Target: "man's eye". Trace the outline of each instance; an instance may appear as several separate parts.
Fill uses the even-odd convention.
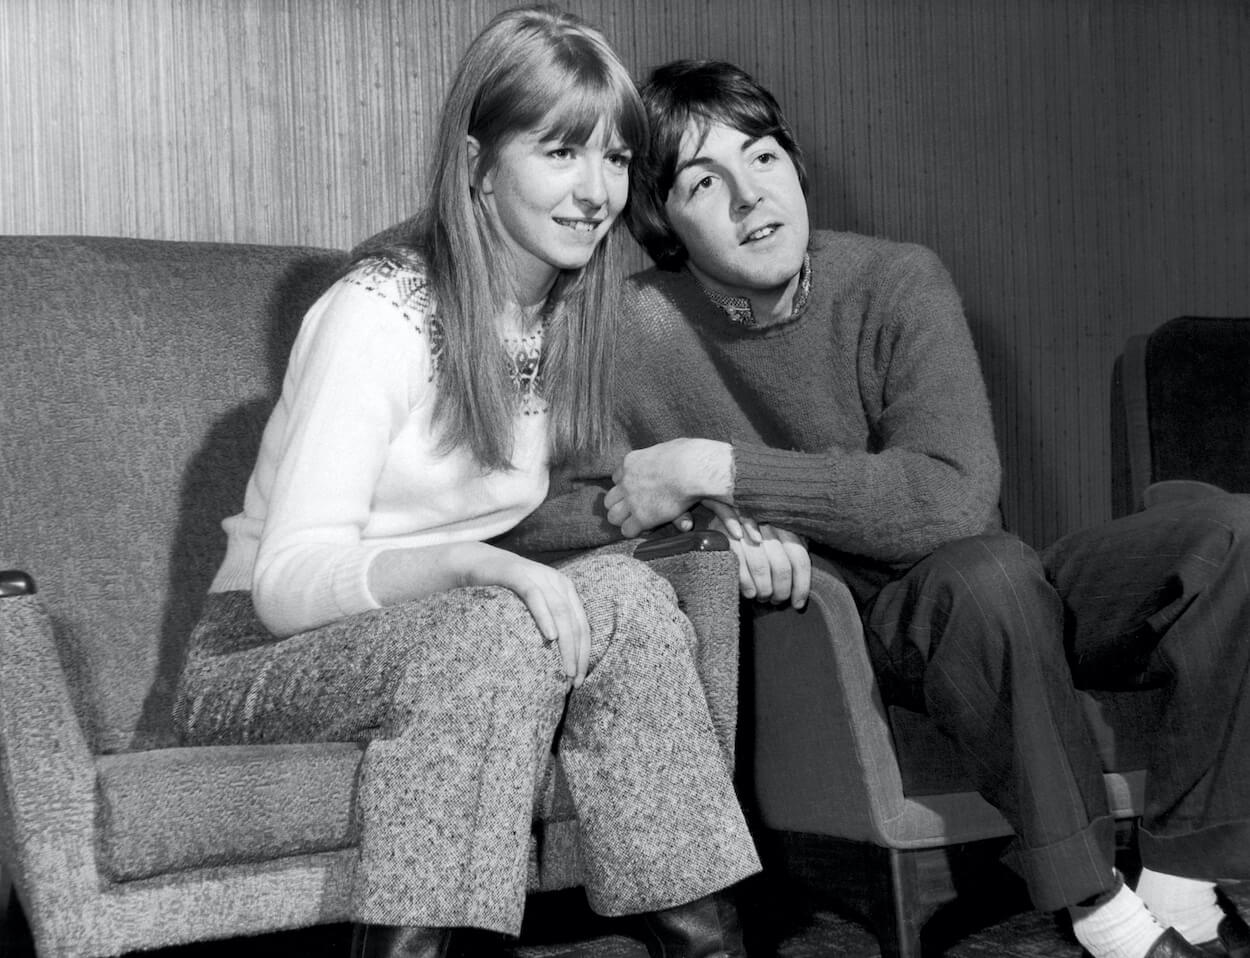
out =
[[[709,175],[701,178],[695,182],[691,188],[691,195],[694,195],[711,187],[714,181],[713,177]]]
[[[777,162],[778,158],[776,153],[770,152],[766,152],[760,154],[757,158],[757,163],[767,166]]]

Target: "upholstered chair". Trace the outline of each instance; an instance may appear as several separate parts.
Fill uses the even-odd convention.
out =
[[[237,511],[300,316],[346,263],[346,253],[319,249],[70,237],[0,237],[0,569],[21,570],[0,574],[0,906],[15,891],[41,957],[102,955],[346,920],[356,856],[355,786],[363,747],[358,742],[179,748],[171,719],[171,701],[187,637],[225,547],[219,521]],[[674,584],[699,637],[699,663],[717,730],[731,755],[737,709],[737,565],[728,551],[667,551],[661,546],[652,562]],[[529,884],[534,891],[577,885],[581,873],[575,812],[554,760],[537,799]]]

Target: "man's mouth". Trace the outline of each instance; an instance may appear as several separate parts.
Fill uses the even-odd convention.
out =
[[[600,224],[600,220],[554,218],[558,224],[572,229],[578,232],[594,232]]]
[[[767,238],[779,229],[781,224],[775,223],[771,223],[754,230],[746,235],[739,245],[743,245]]]

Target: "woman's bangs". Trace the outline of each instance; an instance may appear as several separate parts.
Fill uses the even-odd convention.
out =
[[[612,74],[588,75],[589,71],[583,70],[569,76],[554,78],[553,88],[560,91],[547,115],[546,136],[571,143],[586,144],[601,121],[606,118],[609,132],[618,135],[626,147],[639,154],[646,145],[647,131],[645,113],[630,81],[628,90],[620,89]]]

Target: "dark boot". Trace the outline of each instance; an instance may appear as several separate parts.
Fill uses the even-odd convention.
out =
[[[453,928],[442,928],[357,924],[353,931],[351,958],[450,958]]]
[[[686,904],[642,915],[645,940],[652,958],[747,958],[736,908],[724,894],[715,893]]]

